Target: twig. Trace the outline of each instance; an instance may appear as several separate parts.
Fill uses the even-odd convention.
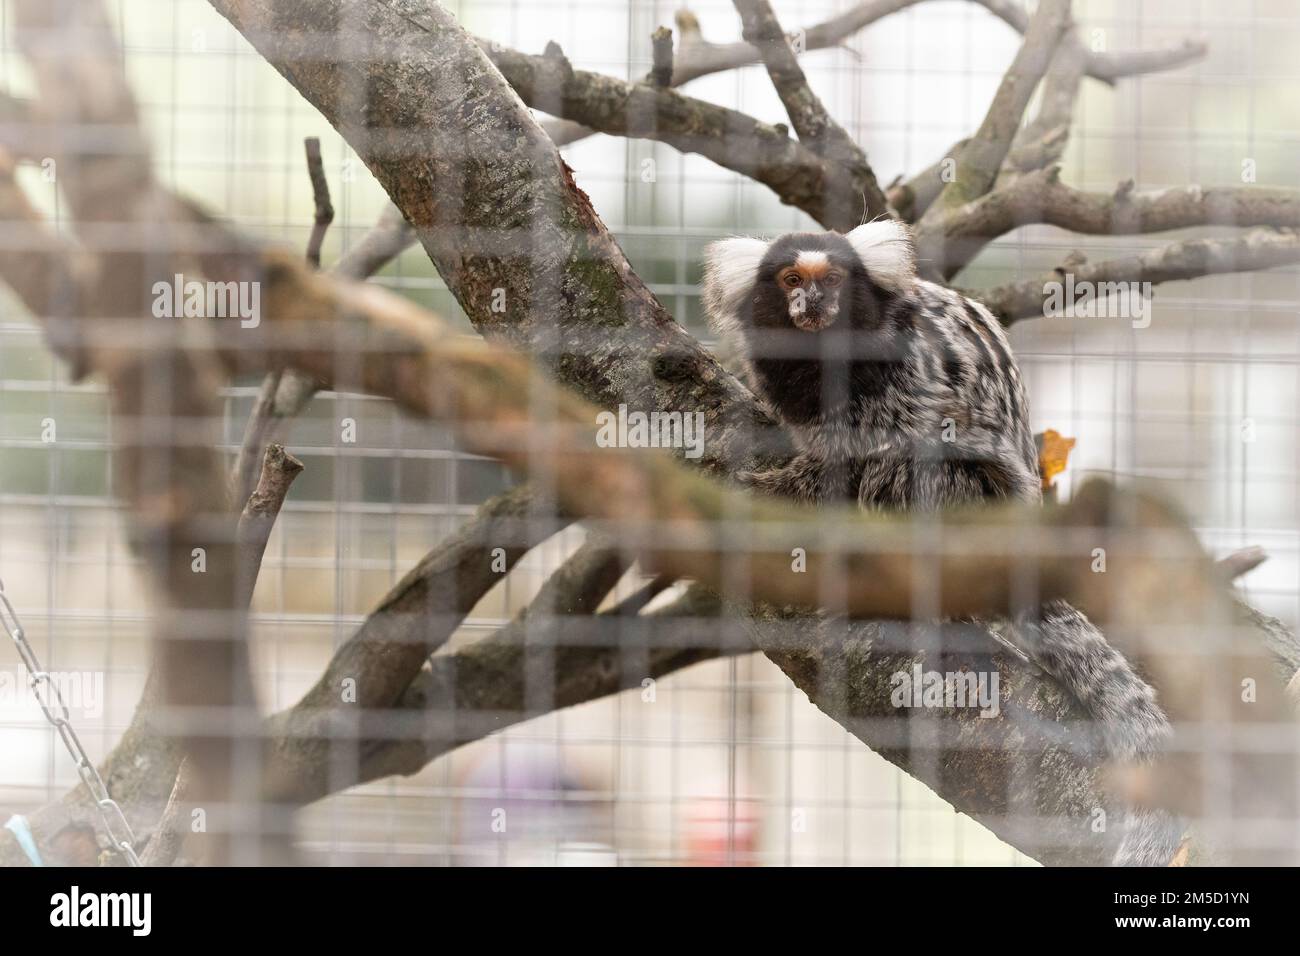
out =
[[[334,210],[331,203],[330,192],[322,161],[320,141],[318,137],[307,137],[304,144],[308,171],[312,187],[315,211],[313,228],[309,238],[306,254],[307,260],[313,267],[319,268],[321,260],[321,249],[325,235],[334,217]]]
[[[240,582],[238,600],[245,608],[250,603],[267,544],[285,499],[294,480],[304,469],[303,463],[276,443],[270,443],[266,448],[259,479],[256,488],[247,499],[238,523]]]
[[[1229,579],[1234,580],[1248,573],[1261,565],[1268,560],[1268,555],[1264,548],[1256,545],[1237,551],[1223,557],[1216,562],[1217,566]]]
[[[142,857],[141,862],[144,867],[170,867],[178,856],[188,835],[185,817],[189,803],[188,796],[191,786],[188,762],[182,762],[176,774],[174,787]]]
[[[655,30],[652,36],[652,50],[653,64],[648,79],[655,85],[659,87],[667,87],[671,85],[673,70],[674,53],[673,48],[673,34],[671,29],[661,26]]]

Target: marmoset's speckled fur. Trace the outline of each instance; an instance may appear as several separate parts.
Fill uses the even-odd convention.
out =
[[[913,243],[905,224],[886,220],[865,224],[848,233],[794,233],[770,241],[738,236],[713,243],[705,251],[704,305],[713,327],[740,358],[746,383],[791,433],[800,453],[781,467],[743,476],[760,490],[808,501],[850,499],[867,509],[927,511],[987,500],[1040,501],[1040,483],[1024,385],[1002,327],[983,305],[917,276]],[[1089,709],[1110,758],[1121,761],[1150,759],[1171,732],[1153,691],[1083,614],[1060,601],[1016,622],[1011,634],[1017,645]],[[1115,863],[1166,866],[1177,851],[1183,827],[1167,814],[1128,813]]]

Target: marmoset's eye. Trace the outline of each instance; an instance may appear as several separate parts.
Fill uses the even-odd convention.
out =
[[[837,286],[842,281],[843,277],[841,273],[834,271],[829,271],[822,280],[824,285],[831,287]]]
[[[785,275],[782,280],[783,284],[788,288],[798,288],[802,283],[802,278],[798,273],[790,272]]]

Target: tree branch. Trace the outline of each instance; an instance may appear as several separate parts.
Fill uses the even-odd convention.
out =
[[[1059,166],[1015,176],[1008,184],[968,204],[951,210],[929,228],[917,243],[948,278],[957,273],[991,240],[1027,224],[1049,224],[1081,234],[1100,235],[1144,234],[1200,226],[1269,226],[1285,229],[1300,229],[1300,190],[1262,187],[1178,187],[1157,191],[1135,192],[1132,180],[1122,183],[1111,193],[1080,191],[1059,181]]]
[[[822,208],[856,206],[852,201],[861,196],[862,208],[857,221],[863,221],[887,214],[887,202],[863,151],[830,115],[817,95],[813,92],[789,42],[767,0],[733,0],[742,19],[744,39],[759,50],[770,78],[802,143],[811,147],[832,162],[844,175],[832,177],[823,191]]]
[[[306,254],[307,260],[313,267],[319,268],[321,260],[321,249],[326,232],[333,221],[334,215],[328,183],[324,170],[320,147],[320,140],[316,137],[308,137],[304,142],[308,172],[312,187],[315,211],[313,228],[309,238]]]
[[[193,762],[196,798],[210,801],[220,833],[212,843],[216,858],[223,858],[231,832],[224,814],[240,803],[230,768],[238,747],[233,715],[255,709],[245,641],[245,611],[234,602],[237,587],[233,523],[225,509],[227,489],[216,450],[216,367],[207,348],[192,339],[203,330],[183,329],[166,348],[140,348],[138,335],[88,351],[90,365],[106,376],[121,443],[114,457],[117,491],[128,503],[131,541],[145,561],[158,607],[153,642],[160,668],[162,703],[182,714],[203,713],[202,718],[176,722],[167,732],[177,734]],[[112,128],[121,148],[107,152],[96,144],[65,143],[57,154],[61,183],[83,243],[98,258],[97,294],[85,302],[93,327],[129,315],[136,326],[149,313],[154,276],[183,273],[186,262],[167,247],[168,202],[154,184],[146,138],[140,129],[134,99],[125,82],[116,38],[102,5],[61,0],[20,0],[14,5],[15,37],[36,81],[33,116],[57,129]],[[165,251],[159,256],[130,243],[131,227],[148,224]],[[190,569],[197,553],[205,556],[205,574]]]
[[[1009,150],[1031,96],[1051,61],[1058,44],[1069,24],[1070,0],[1041,0],[1025,31],[1024,42],[1006,73],[978,131],[961,150],[952,182],[946,185],[935,203],[921,220],[921,226],[926,228],[939,210],[946,210],[970,201],[984,194],[993,184]]]
[[[661,141],[683,152],[694,153],[767,186],[786,204],[800,209],[828,228],[843,228],[847,220],[823,202],[827,181],[834,179],[838,169],[808,146],[790,138],[784,129],[758,121],[742,113],[646,83],[633,83],[589,71],[573,70],[561,56],[529,55],[478,40],[488,57],[527,105],[603,133]]]
[[[984,303],[1003,324],[1008,326],[1019,320],[1044,316],[1049,285],[1059,285],[1067,273],[1073,276],[1076,288],[1086,281],[1096,287],[1104,283],[1159,283],[1225,273],[1256,271],[1300,261],[1300,237],[1295,232],[1255,229],[1236,237],[1208,239],[1199,238],[1180,241],[1132,256],[1091,264],[1077,258],[1038,278],[1020,281],[985,290],[968,289],[962,292]]]

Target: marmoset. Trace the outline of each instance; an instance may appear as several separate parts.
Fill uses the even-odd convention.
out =
[[[1002,327],[986,308],[956,292],[917,277],[913,242],[905,223],[883,220],[862,225],[848,233],[793,233],[772,240],[733,236],[705,249],[703,301],[711,325],[739,359],[742,378],[792,436],[799,453],[783,466],[741,476],[759,490],[813,502],[850,499],[865,509],[924,511],[997,499],[1040,501],[1041,488],[1024,384]],[[1009,636],[1028,657],[1060,682],[1089,710],[1110,759],[1135,762],[1155,755],[1171,731],[1152,690],[1081,612],[1056,600],[1013,622]],[[1166,813],[1129,813],[1114,863],[1132,865],[1167,865],[1177,850],[1183,827]]]

